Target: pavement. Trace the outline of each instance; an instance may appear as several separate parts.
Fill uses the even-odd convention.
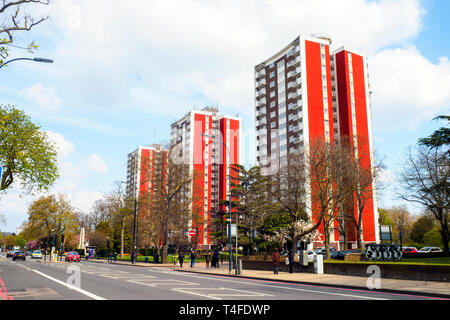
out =
[[[255,270],[242,270],[241,275],[236,275],[234,269],[229,273],[228,263],[220,264],[220,268],[206,268],[205,262],[196,263],[194,268],[190,268],[190,263],[185,261],[182,268],[171,263],[164,264],[160,264],[137,262],[136,264],[126,261],[118,261],[111,263],[138,267],[157,267],[170,268],[176,271],[209,274],[231,277],[278,281],[285,282],[327,286],[328,287],[335,287],[368,290],[368,284],[371,279],[367,277],[327,274],[301,273],[296,273],[280,272],[274,275],[273,271]],[[435,296],[450,298],[450,282],[424,281],[380,278],[380,291],[404,293],[417,295],[424,294]],[[89,262],[107,264],[107,260],[89,260]]]

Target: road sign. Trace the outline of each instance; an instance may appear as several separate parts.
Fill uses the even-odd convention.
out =
[[[391,240],[392,242],[392,230],[390,225],[380,225],[380,240]]]
[[[190,232],[189,230],[189,236],[191,236],[191,237],[195,236],[196,232],[195,230],[191,230]]]
[[[231,224],[231,237],[236,237],[237,231],[237,229],[236,224]],[[229,233],[229,225],[227,225],[227,236]]]

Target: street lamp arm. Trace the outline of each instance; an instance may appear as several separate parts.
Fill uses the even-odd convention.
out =
[[[0,69],[1,68],[10,63],[15,61],[24,60],[32,61],[36,62],[49,63],[53,63],[53,61],[52,59],[40,58],[17,58],[7,61],[0,65]]]

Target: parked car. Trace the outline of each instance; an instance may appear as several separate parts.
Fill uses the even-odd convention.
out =
[[[17,259],[22,259],[24,262],[26,259],[26,254],[22,251],[16,251],[13,256],[12,260],[15,261]]]
[[[345,251],[336,251],[330,254],[330,257],[333,259],[340,260],[344,260],[346,255],[349,253],[351,253],[351,250],[347,250]]]
[[[425,253],[440,252],[444,252],[438,247],[425,247],[421,248],[418,252],[419,253]]]
[[[308,262],[313,262],[314,260],[314,256],[317,255],[314,251],[308,250]]]
[[[32,251],[31,250],[27,250],[26,253],[27,256],[31,256],[32,255]]]
[[[40,250],[37,250],[33,251],[33,252],[31,256],[32,259],[42,259],[42,252]]]
[[[403,254],[408,253],[418,253],[418,251],[416,247],[404,247],[403,246],[402,251]]]
[[[319,247],[321,248],[317,248],[313,251],[317,254],[321,254],[324,255],[326,254],[326,250],[325,247]],[[333,247],[331,247],[329,248],[330,254],[337,251],[336,250],[334,247]]]
[[[67,252],[65,256],[65,261],[68,262],[72,261],[79,262],[80,262],[81,258],[78,252],[74,251],[69,251],[71,252]]]

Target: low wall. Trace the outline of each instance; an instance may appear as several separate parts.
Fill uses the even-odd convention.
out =
[[[403,253],[403,258],[435,258],[446,257],[450,257],[450,252],[431,252],[429,253]]]
[[[383,278],[429,281],[439,281],[450,282],[450,266],[430,265],[395,264],[375,264],[380,267],[382,279]],[[358,263],[338,263],[328,262],[324,264],[324,273],[328,274],[347,275],[367,277],[372,274],[367,274],[367,269],[370,264]],[[242,265],[243,269],[258,270],[268,270],[273,271],[273,264],[271,261],[255,260],[243,260]],[[304,269],[298,262],[294,262],[294,272],[314,272],[314,264],[310,262],[307,268]],[[279,264],[279,272],[289,272],[289,266],[283,262]]]

